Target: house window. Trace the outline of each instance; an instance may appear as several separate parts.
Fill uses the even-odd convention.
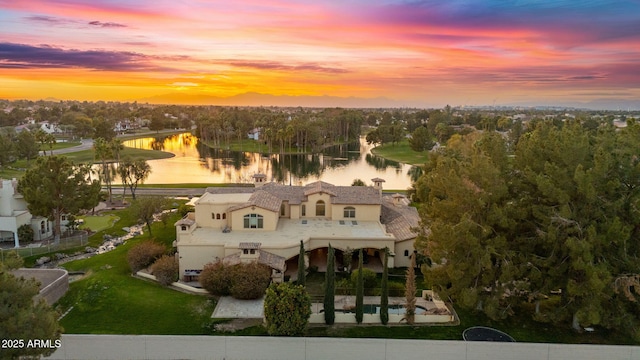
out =
[[[66,220],[66,215],[61,215],[61,221],[66,221],[67,219]]]
[[[224,213],[223,212],[222,217],[223,220],[226,219],[226,213]]]
[[[407,256],[408,258],[409,254],[409,250],[404,250],[404,256]]]
[[[211,213],[212,220],[213,219],[215,219],[215,213]]]
[[[282,203],[280,209],[280,216],[285,216],[286,212],[286,208],[284,203]]]
[[[344,217],[347,218],[355,218],[355,208],[353,207],[345,207],[344,210]]]
[[[319,200],[316,204],[316,216],[325,216],[325,203],[323,200]]]
[[[250,254],[255,254],[255,249],[250,249]]]
[[[306,216],[306,205],[303,204],[301,207],[301,216]]]
[[[262,215],[254,214],[249,214],[244,216],[243,221],[244,219],[244,228],[263,228],[263,217]]]
[[[249,254],[249,250],[247,249],[243,249],[243,254]]]
[[[44,234],[46,232],[45,227],[45,223],[43,220],[41,223],[41,234]]]
[[[216,215],[216,219],[219,220],[221,219],[221,217],[220,213],[217,213]]]
[[[181,228],[182,231],[186,231],[187,229],[188,228],[184,225],[182,225]]]

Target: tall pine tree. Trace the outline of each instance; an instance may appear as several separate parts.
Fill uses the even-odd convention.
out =
[[[363,303],[364,291],[363,268],[363,253],[361,248],[359,251],[359,256],[358,271],[356,289],[356,320],[358,324],[362,323],[363,319],[364,304]]]
[[[298,264],[298,270],[297,274],[298,278],[297,281],[298,285],[300,285],[305,286],[306,282],[305,256],[305,252],[304,245],[302,240],[300,240],[300,246]]]
[[[384,252],[384,259],[383,272],[381,282],[381,288],[380,311],[380,319],[382,324],[385,325],[387,324],[389,319],[388,308],[388,304],[389,300],[388,297],[389,293],[388,288],[388,259],[390,255],[389,249],[385,247]]]
[[[325,323],[328,325],[332,325],[335,320],[335,257],[334,250],[329,243],[327,258],[327,270],[325,276],[325,284],[324,307],[324,311]]]

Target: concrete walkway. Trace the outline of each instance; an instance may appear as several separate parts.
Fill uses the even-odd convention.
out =
[[[214,318],[224,318],[228,319],[239,318],[264,318],[264,297],[256,300],[240,300],[227,296],[220,298],[211,317]]]

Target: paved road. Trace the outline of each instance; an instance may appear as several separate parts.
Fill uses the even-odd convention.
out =
[[[76,146],[62,149],[54,150],[53,149],[53,154],[55,155],[64,154],[86,150],[91,149],[93,146],[93,139],[84,139],[81,141],[81,145]]]
[[[136,191],[136,195],[147,195],[170,196],[200,196],[204,194],[206,188],[138,188]],[[122,187],[113,187],[112,190],[113,195],[122,195]],[[127,189],[127,194],[130,195],[129,189]],[[105,187],[102,189],[106,191]]]

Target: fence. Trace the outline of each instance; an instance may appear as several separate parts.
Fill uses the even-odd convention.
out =
[[[11,251],[16,251],[22,258],[27,257],[52,253],[72,248],[84,246],[88,245],[88,233],[85,231],[76,231],[75,235],[67,237],[61,238],[57,244],[54,240],[50,240],[28,245],[17,249],[13,248],[5,249],[0,249],[0,261],[4,261],[6,254]]]

